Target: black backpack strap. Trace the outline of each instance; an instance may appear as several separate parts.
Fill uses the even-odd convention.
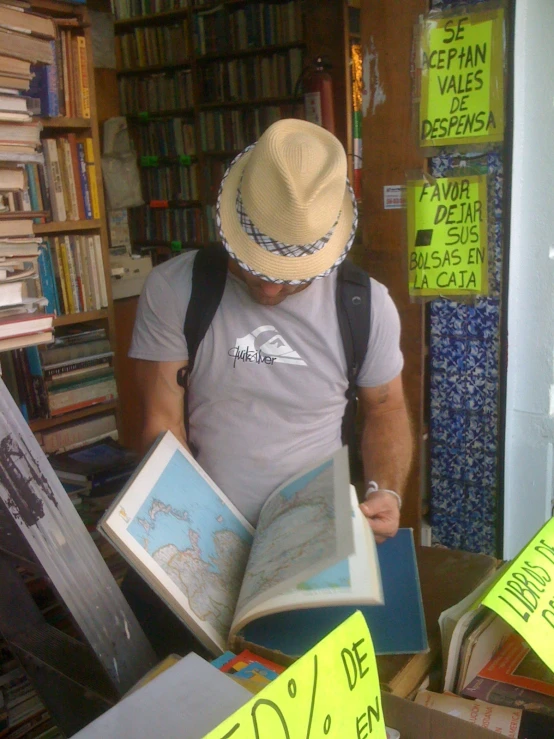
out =
[[[360,462],[357,452],[356,441],[357,379],[366,355],[369,340],[371,316],[371,286],[369,274],[346,259],[338,269],[336,300],[338,321],[346,358],[348,387],[346,392],[347,402],[343,418],[341,431],[343,444],[348,444],[352,475],[356,476],[360,471]]]
[[[214,317],[222,298],[226,282],[228,266],[228,254],[222,245],[217,244],[200,249],[196,254],[193,265],[191,294],[184,322],[184,331],[189,355],[188,366],[179,370],[176,381],[187,390],[190,375],[192,371],[199,346],[205,335]],[[185,393],[185,406],[184,410],[187,439],[189,434],[188,401],[188,393]]]

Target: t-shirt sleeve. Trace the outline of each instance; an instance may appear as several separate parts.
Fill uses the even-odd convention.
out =
[[[401,373],[404,361],[400,346],[400,318],[396,307],[385,286],[372,279],[371,284],[371,311],[370,334],[367,353],[359,375],[357,384],[361,387],[376,387],[389,382]]]
[[[139,299],[129,356],[133,358],[155,361],[179,361],[188,359],[188,351],[183,329],[186,306],[185,306],[182,293],[178,295],[166,277],[165,271],[155,267],[147,277]]]

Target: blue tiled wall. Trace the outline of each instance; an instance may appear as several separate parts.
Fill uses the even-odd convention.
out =
[[[492,152],[480,157],[465,156],[461,157],[447,153],[431,158],[431,172],[435,177],[448,176],[456,165],[477,163],[489,179],[489,296],[468,304],[443,299],[430,302],[430,516],[435,540],[449,547],[494,554],[496,550],[496,537],[498,490],[497,482],[499,434],[498,417],[499,397],[500,335],[500,306],[503,251],[502,220],[503,160],[500,152]],[[439,9],[447,5],[436,1],[433,6]],[[450,3],[450,8],[462,3]]]

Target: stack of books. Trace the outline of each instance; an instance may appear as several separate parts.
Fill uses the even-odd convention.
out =
[[[115,400],[117,392],[112,362],[113,356],[105,327],[95,324],[81,325],[58,328],[56,337],[49,346],[40,350],[33,346],[2,356],[4,381],[26,419],[56,417],[66,413]],[[83,419],[82,423],[87,425],[80,431],[71,426],[49,431],[58,439],[65,439],[65,445],[85,441],[104,433],[114,433],[113,421],[102,421],[98,419]],[[45,430],[43,438],[48,439],[49,432]],[[45,443],[53,444],[51,439]]]
[[[102,497],[118,493],[138,466],[138,456],[136,452],[123,446],[109,438],[105,438],[92,444],[87,445],[75,450],[51,455],[49,461],[57,476],[63,484],[80,485],[81,495],[95,497]]]
[[[11,218],[10,214],[0,213],[0,352],[29,345],[46,343],[52,340],[52,330],[53,314],[45,312],[47,301],[42,295],[38,266],[39,242],[33,235],[33,221],[29,218]],[[23,169],[7,170],[23,179]]]
[[[42,295],[38,264],[40,238],[34,237],[33,226],[35,222],[44,221],[49,204],[46,184],[42,170],[43,158],[39,151],[41,124],[31,116],[41,111],[33,97],[24,93],[29,90],[34,75],[33,66],[40,63],[46,68],[54,63],[55,25],[51,19],[28,12],[29,4],[23,0],[15,0],[7,4],[0,4],[0,352],[16,348],[49,342],[52,338],[53,309]]]
[[[48,37],[50,54],[49,65],[35,64],[31,69],[34,76],[29,93],[39,101],[41,115],[47,117],[61,116],[83,118],[90,118],[90,85],[88,77],[87,54],[87,42],[76,18],[61,18],[45,19],[52,24],[52,35]],[[44,62],[42,58],[37,62]]]
[[[37,739],[61,739],[62,735],[54,725],[51,717],[25,673],[4,644],[0,642],[0,735],[4,739],[19,739],[23,737],[33,737]]]

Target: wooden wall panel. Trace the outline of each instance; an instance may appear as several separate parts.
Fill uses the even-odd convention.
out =
[[[416,451],[402,515],[402,525],[412,527],[418,533],[421,519],[421,466],[423,423],[424,312],[421,305],[410,303],[407,287],[407,275],[405,263],[405,210],[384,210],[384,186],[404,184],[407,170],[422,168],[423,159],[418,151],[412,127],[412,103],[411,59],[414,23],[427,8],[426,0],[365,0],[361,6],[361,31],[366,93],[363,123],[363,216],[362,223],[364,266],[372,276],[387,286],[399,310],[402,323],[402,347],[405,359],[405,388],[413,420],[416,439]]]

